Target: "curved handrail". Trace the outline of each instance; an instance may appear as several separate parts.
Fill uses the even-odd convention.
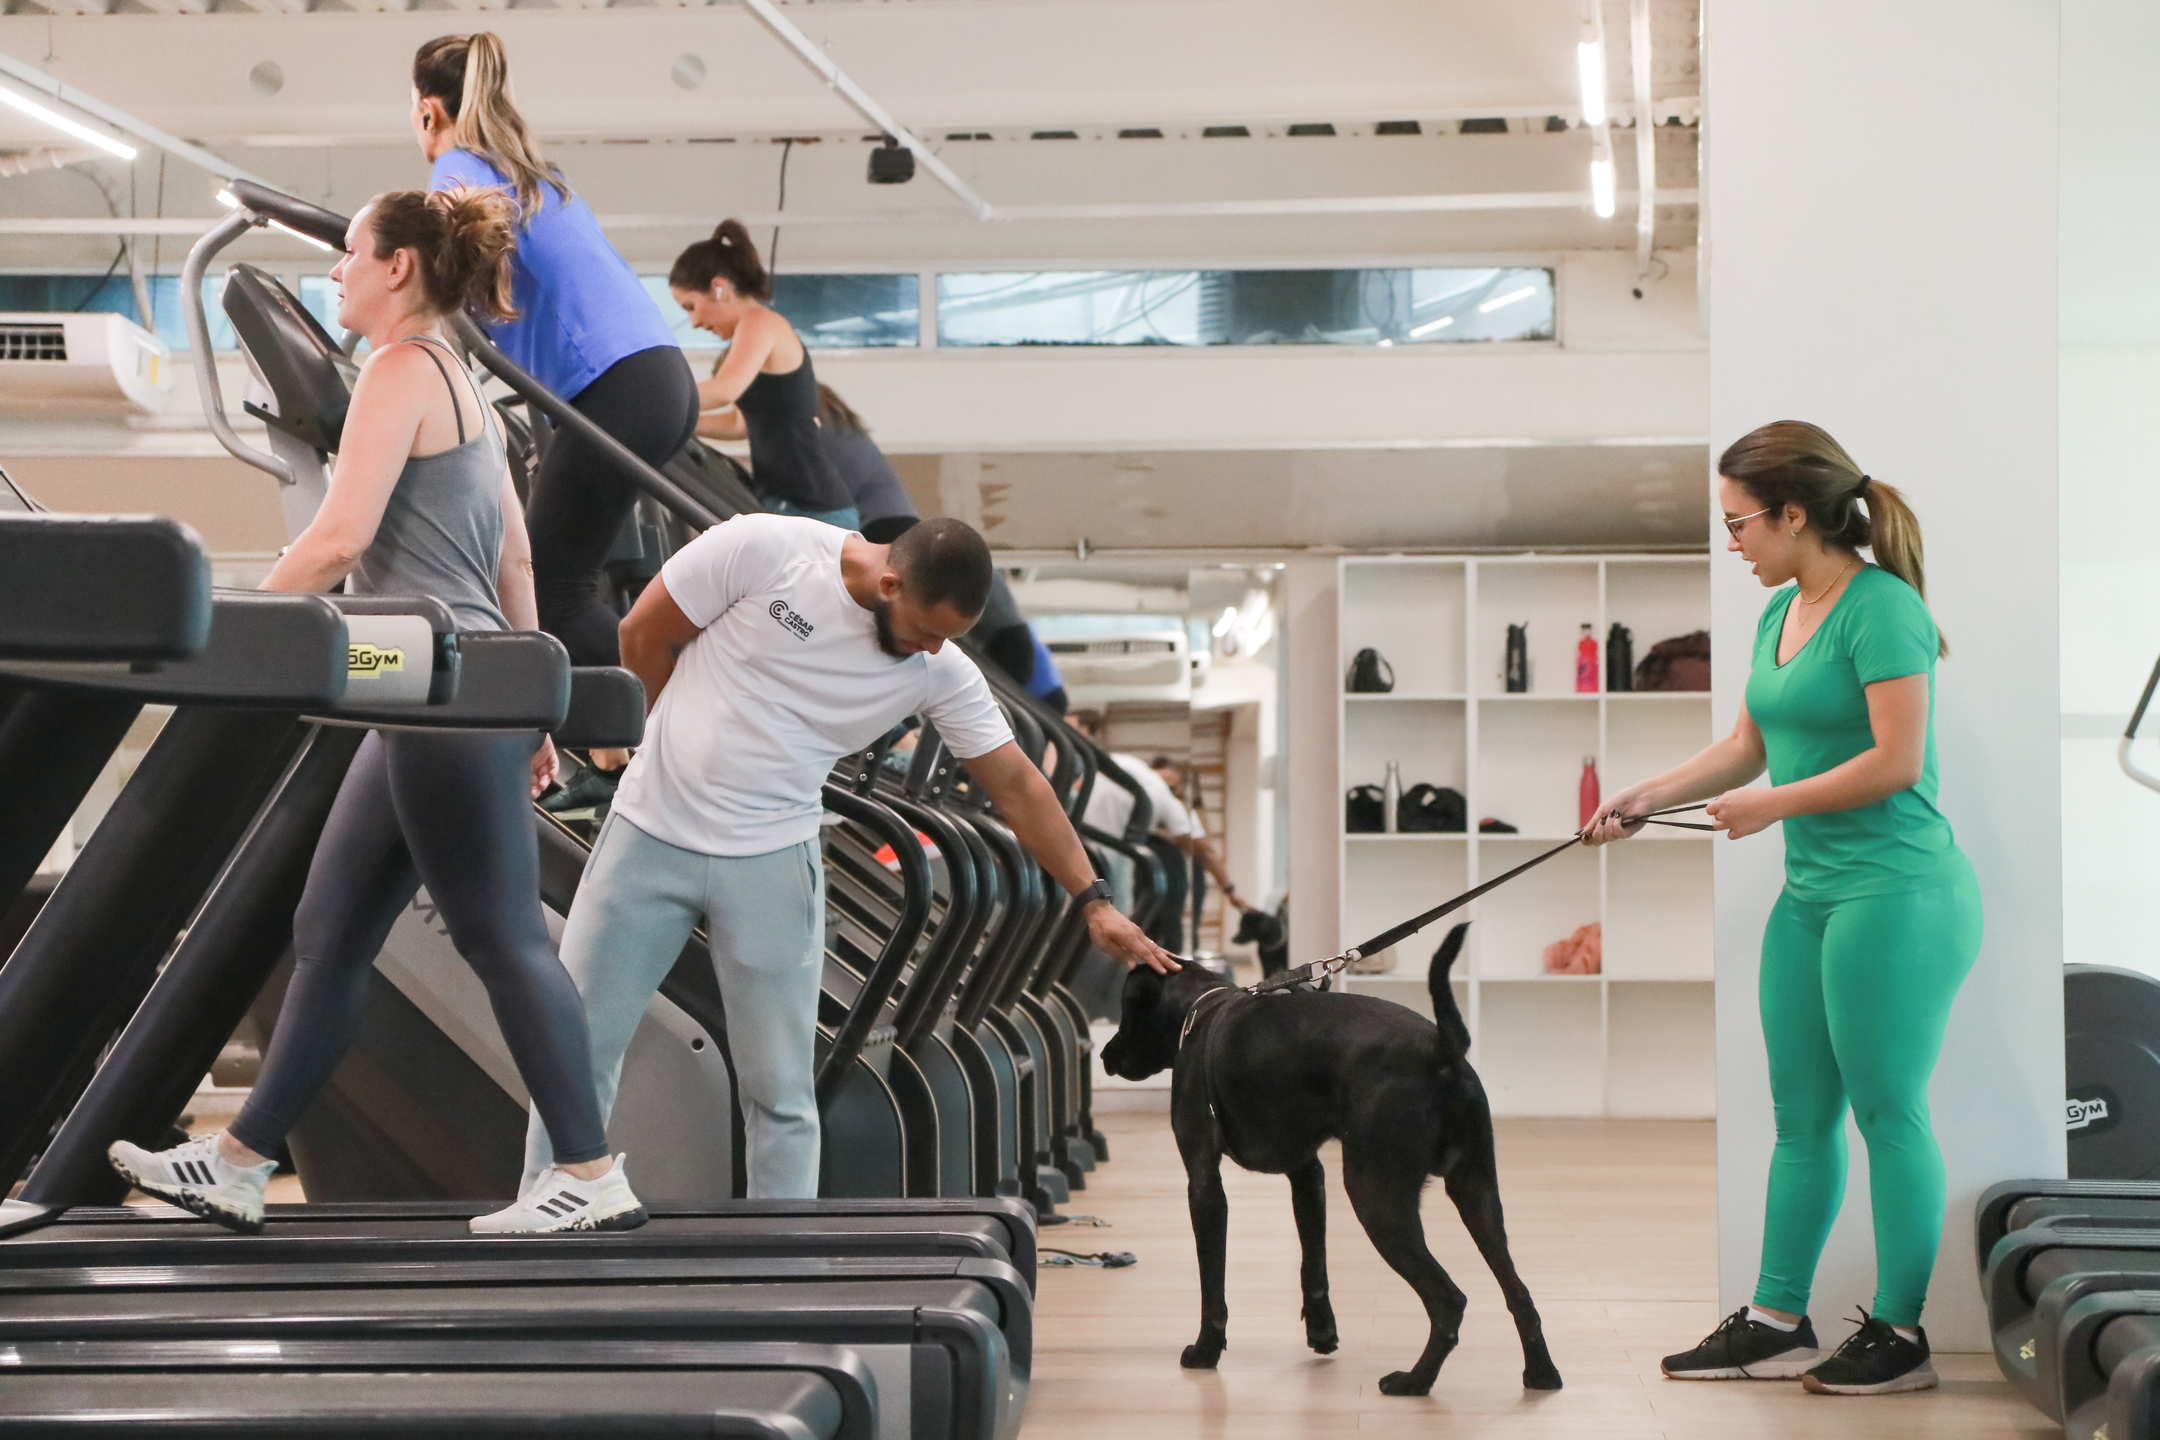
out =
[[[849,1011],[837,1030],[816,1077],[816,1092],[821,1102],[828,1100],[860,1053],[903,976],[929,915],[930,878],[928,862],[911,827],[886,805],[828,783],[822,788],[825,807],[869,829],[893,847],[901,872],[905,896],[899,923],[879,955]]]
[[[2128,777],[2147,788],[2160,792],[2160,777],[2138,766],[2131,758],[2133,745],[2144,717],[2160,684],[2160,661],[2156,661],[2118,745],[2117,752],[2118,763]]]
[[[227,417],[202,295],[203,282],[209,260],[243,233],[262,222],[243,208],[225,216],[195,243],[185,260],[180,282],[183,318],[195,369],[197,387],[207,423],[215,439],[235,457],[288,485],[296,481],[283,459],[245,443],[233,429]]]

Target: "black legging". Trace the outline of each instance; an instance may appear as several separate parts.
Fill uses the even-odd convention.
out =
[[[538,897],[538,856],[528,790],[535,735],[375,732],[363,740],[316,847],[294,923],[295,969],[252,1095],[229,1131],[256,1153],[273,1156],[356,1037],[367,1004],[375,956],[423,882],[461,955],[482,980],[513,1058],[563,1164],[597,1159],[609,1153],[591,1074],[590,1045],[583,1004],[550,939]]]
[[[567,428],[557,426],[533,481],[527,515],[541,628],[561,640],[577,666],[618,665],[617,615],[600,597],[600,576],[608,554],[640,492],[637,483],[595,445]],[[639,351],[615,362],[569,403],[645,461],[657,467],[671,459],[694,434],[698,413],[697,386],[681,351],[670,346]]]

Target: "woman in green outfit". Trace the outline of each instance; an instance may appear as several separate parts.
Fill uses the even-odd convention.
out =
[[[1981,903],[1973,872],[1937,806],[1937,757],[1932,725],[1935,660],[1947,652],[1925,603],[1920,528],[1899,493],[1869,478],[1820,427],[1786,420],[1750,432],[1720,457],[1718,490],[1730,544],[1775,591],[1759,622],[1744,704],[1734,731],[1673,770],[1615,794],[1601,807],[1587,837],[1594,845],[1633,835],[1648,812],[1707,799],[1712,824],[1735,840],[1783,822],[1787,881],[1764,930],[1759,990],[1776,1124],[1760,1276],[1754,1299],[1693,1350],[1663,1361],[1671,1379],[1800,1379],[1811,1392],[1872,1395],[1936,1385],[1920,1317],[1946,1211],[1944,1168],[1931,1128],[1927,1090],[1954,998],[1981,945]],[[1844,1195],[1846,1107],[1867,1143],[1879,1282],[1873,1310],[1832,1358],[1822,1360],[1806,1310],[1815,1267]],[[1768,768],[1770,787],[1750,784]]]

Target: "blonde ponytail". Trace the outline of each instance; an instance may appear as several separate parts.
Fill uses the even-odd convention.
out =
[[[1923,543],[1917,517],[1899,490],[1869,477],[1825,430],[1804,421],[1778,421],[1758,428],[1731,445],[1718,460],[1718,473],[1742,486],[1764,508],[1779,510],[1790,504],[1800,504],[1826,544],[1848,550],[1870,549],[1877,564],[1926,598]],[[1939,656],[1950,652],[1938,628]]]
[[[572,193],[557,169],[547,163],[516,107],[505,48],[497,34],[485,32],[438,37],[421,46],[414,60],[413,82],[420,95],[441,101],[453,122],[451,143],[486,160],[508,179],[522,215],[528,219],[540,208],[542,184],[554,189],[560,201],[567,202]]]

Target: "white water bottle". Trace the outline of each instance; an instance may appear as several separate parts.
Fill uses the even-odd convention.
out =
[[[1383,787],[1384,823],[1384,833],[1396,833],[1399,828],[1399,811],[1403,788],[1398,762],[1391,760],[1387,762]]]

